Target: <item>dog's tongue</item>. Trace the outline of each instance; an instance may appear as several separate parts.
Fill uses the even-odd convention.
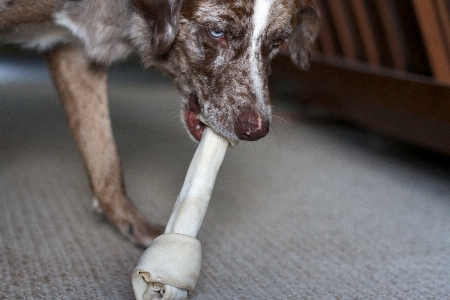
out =
[[[205,126],[199,119],[199,115],[201,111],[201,109],[196,96],[193,94],[190,96],[188,100],[189,106],[189,110],[187,113],[186,120],[186,124],[188,129],[194,138],[199,141],[201,140]]]

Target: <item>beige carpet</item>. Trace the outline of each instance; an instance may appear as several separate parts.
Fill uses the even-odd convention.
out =
[[[197,288],[190,299],[449,299],[450,288],[450,165],[447,159],[391,142],[348,126],[302,113],[293,117],[286,109],[279,109],[269,136],[259,142],[242,144],[228,152],[219,175],[211,203],[199,235],[203,248],[202,272]],[[42,63],[0,59],[0,299],[133,299],[130,275],[142,252],[123,239],[103,218],[94,214],[91,208],[91,195],[80,156],[67,128],[62,110]],[[129,194],[150,219],[162,223],[167,221],[195,149],[179,122],[179,95],[167,80],[139,69],[116,68],[111,80],[111,106],[115,133],[124,165]],[[283,106],[284,102],[278,101],[274,105]]]

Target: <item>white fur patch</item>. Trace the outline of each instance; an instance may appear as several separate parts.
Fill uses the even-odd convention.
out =
[[[95,61],[110,64],[113,62],[124,58],[131,53],[132,48],[128,41],[127,12],[124,7],[123,11],[125,16],[117,17],[114,22],[108,21],[108,15],[114,15],[115,11],[111,7],[106,6],[106,8],[101,7],[96,10],[89,10],[89,7],[84,8],[87,9],[81,13],[77,11],[76,6],[72,7],[66,6],[65,9],[54,14],[54,22],[60,26],[67,28],[78,40],[82,42],[86,55],[91,59]],[[106,10],[110,7],[111,11]],[[120,6],[115,8],[120,9]]]
[[[81,26],[75,22],[69,17],[65,11],[60,11],[62,12],[59,12],[54,15],[55,23],[62,26],[67,28],[76,36],[81,40],[84,41],[89,41],[89,36],[86,30],[87,29],[82,26]]]
[[[214,62],[214,67],[216,67],[217,68],[225,63],[225,61],[222,51],[221,52],[217,57]]]
[[[263,101],[264,96],[263,94],[264,86],[262,75],[260,71],[262,67],[261,52],[261,43],[263,39],[261,38],[267,26],[270,9],[274,1],[275,0],[256,0],[254,5],[253,24],[253,29],[251,41],[251,51],[250,55],[251,71],[253,82],[254,90],[257,96],[257,101]]]

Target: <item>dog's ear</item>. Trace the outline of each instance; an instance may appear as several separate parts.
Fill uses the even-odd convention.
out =
[[[145,24],[140,24],[143,22],[135,22],[133,30],[138,32],[132,32],[135,42],[142,47],[145,48],[145,55],[161,55],[168,51],[176,36],[178,31],[178,22],[180,13],[184,0],[130,0],[136,9],[141,18],[145,21]],[[148,45],[141,45],[144,43]],[[143,31],[146,31],[144,35]]]
[[[292,34],[288,41],[288,47],[291,59],[296,66],[304,70],[308,69],[310,63],[311,49],[318,35],[320,22],[320,13],[318,8],[316,5],[314,0],[297,0],[298,4],[295,18],[297,20]]]

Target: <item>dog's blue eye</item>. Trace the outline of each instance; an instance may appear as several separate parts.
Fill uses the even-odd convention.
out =
[[[211,28],[210,26],[209,30],[209,34],[210,33],[212,37],[217,38],[221,38],[225,36],[225,32],[222,30],[215,28]]]

